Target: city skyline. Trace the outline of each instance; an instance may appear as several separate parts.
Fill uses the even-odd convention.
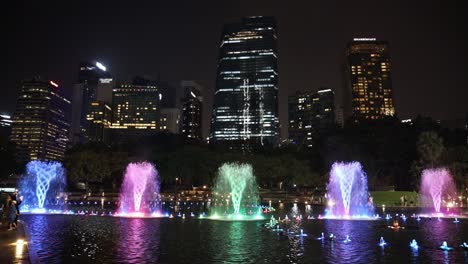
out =
[[[388,41],[392,62],[392,76],[397,116],[408,119],[418,114],[429,115],[436,119],[462,118],[468,111],[466,89],[462,89],[467,67],[464,63],[466,40],[460,37],[466,26],[458,21],[457,13],[461,10],[441,2],[422,5],[401,2],[372,7],[368,1],[361,3],[351,12],[345,13],[352,5],[345,3],[336,8],[329,4],[314,5],[310,4],[286,8],[281,4],[260,1],[253,4],[189,3],[177,13],[172,12],[170,17],[163,14],[170,10],[178,10],[178,6],[170,3],[123,7],[116,4],[99,3],[95,5],[96,12],[84,12],[85,4],[72,7],[73,15],[69,16],[65,4],[46,9],[33,3],[23,8],[18,2],[9,14],[8,47],[6,89],[1,99],[2,111],[13,112],[21,81],[39,73],[61,84],[70,99],[70,92],[76,78],[76,65],[83,60],[98,60],[103,62],[118,80],[124,81],[136,74],[160,75],[163,80],[175,81],[186,79],[199,80],[207,89],[205,106],[209,108],[206,113],[210,114],[216,74],[216,64],[220,33],[223,24],[238,21],[241,17],[251,15],[270,15],[276,17],[278,24],[279,68],[279,108],[283,139],[287,133],[287,96],[293,94],[296,90],[317,89],[321,86],[329,87],[335,91],[339,103],[342,99],[343,89],[342,79],[346,44],[355,37],[374,37],[378,40]],[[112,23],[126,13],[135,14],[131,23]],[[209,122],[204,122],[204,136],[209,128]],[[144,32],[155,32],[154,37],[148,37]],[[28,39],[31,35],[36,37],[34,43]],[[26,15],[15,17],[21,11]],[[36,25],[27,21],[38,21]],[[205,114],[204,121],[209,120]]]

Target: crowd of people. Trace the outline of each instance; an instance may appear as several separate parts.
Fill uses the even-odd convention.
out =
[[[17,228],[18,224],[18,218],[20,213],[19,208],[20,203],[21,205],[21,200],[18,196],[18,192],[16,190],[15,192],[11,194],[7,194],[5,200],[2,204],[1,223],[2,226],[7,226],[9,231],[14,230]],[[3,194],[2,197],[3,199]]]

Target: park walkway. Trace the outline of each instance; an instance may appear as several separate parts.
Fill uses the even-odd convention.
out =
[[[5,225],[7,224],[0,225],[0,263],[4,264],[11,263],[30,263],[27,240],[25,234],[23,222],[19,221],[18,226],[16,230],[8,231]],[[22,239],[23,243],[20,243]]]

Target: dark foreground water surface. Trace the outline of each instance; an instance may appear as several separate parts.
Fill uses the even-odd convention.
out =
[[[373,221],[302,220],[298,228],[302,228],[309,236],[300,238],[294,235],[280,234],[262,226],[268,221],[242,222],[230,222],[206,220],[191,218],[133,219],[96,216],[52,215],[22,215],[22,219],[27,223],[27,231],[31,240],[29,248],[32,259],[44,263],[468,263],[468,252],[458,246],[464,242],[468,242],[468,219],[460,219],[460,223],[453,223],[453,219],[423,219],[419,222],[409,216],[406,222],[400,219],[400,223],[408,229],[395,231],[386,227],[392,222],[384,219]],[[331,232],[336,236],[335,240],[317,241],[322,231],[327,237]],[[449,251],[443,251],[438,248],[444,240],[455,249]],[[416,239],[420,247],[418,251],[413,251],[409,246],[411,239]],[[378,244],[380,237],[384,238],[389,245],[382,249]],[[349,235],[351,242],[344,244],[345,235]]]

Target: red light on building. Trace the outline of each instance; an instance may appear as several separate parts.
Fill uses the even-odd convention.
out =
[[[56,83],[52,81],[48,82],[53,86],[57,88],[58,88],[59,85]]]

